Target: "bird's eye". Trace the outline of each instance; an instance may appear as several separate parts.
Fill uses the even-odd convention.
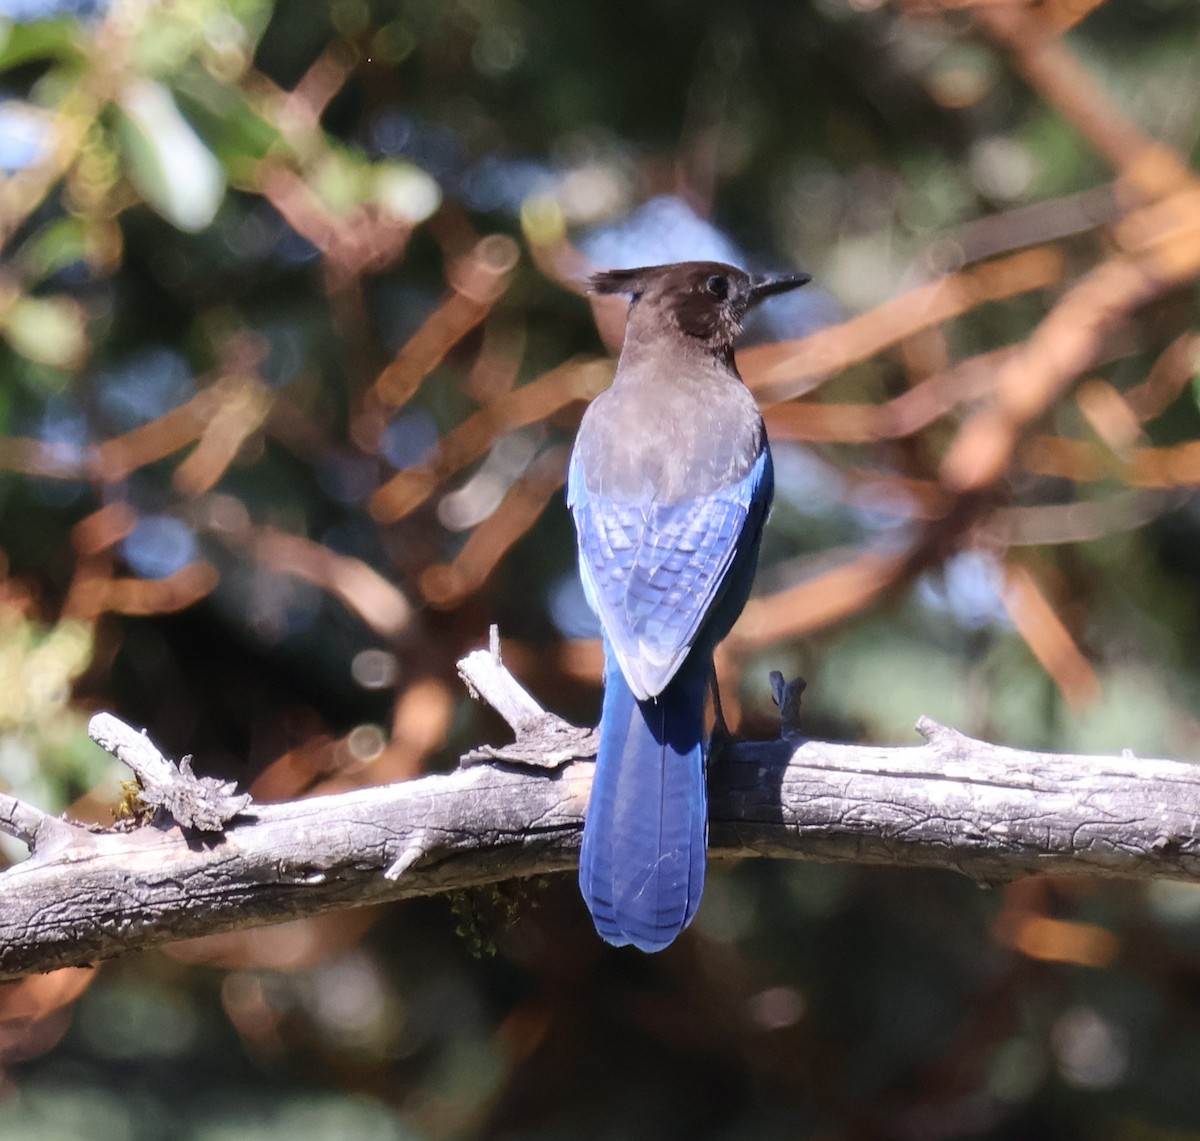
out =
[[[724,300],[728,294],[728,281],[723,275],[713,275],[707,279],[706,286],[706,291],[713,296]]]

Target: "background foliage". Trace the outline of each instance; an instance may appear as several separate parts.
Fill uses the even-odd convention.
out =
[[[813,272],[817,284],[764,310],[747,331],[741,369],[765,405],[780,483],[756,598],[718,660],[731,717],[749,734],[771,733],[767,669],[804,674],[813,736],[903,742],[921,712],[985,738],[1023,746],[1200,757],[1198,349],[1200,10],[1187,0],[1054,0],[974,6],[956,0],[554,3],[549,0],[110,0],[0,0],[0,778],[21,796],[84,819],[109,821],[122,776],[84,737],[87,713],[105,707],[268,800],[411,777],[504,730],[459,689],[452,663],[499,622],[509,662],[546,705],[582,721],[598,710],[599,652],[578,585],[560,486],[577,417],[611,372],[621,312],[581,296],[588,268],[709,257]],[[716,873],[693,931],[655,959],[603,948],[568,882],[304,921],[8,985],[0,993],[1,1135],[107,1138],[954,1138],[1200,1138],[1200,893],[1189,887],[1030,881],[987,892],[953,875],[755,862]]]

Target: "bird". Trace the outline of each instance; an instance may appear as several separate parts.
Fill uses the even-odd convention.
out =
[[[585,597],[600,621],[604,651],[604,685],[597,759],[584,825],[579,872],[580,890],[601,939],[655,953],[669,946],[694,917],[703,891],[707,849],[705,709],[715,646],[726,636],[749,597],[775,481],[764,422],[735,365],[734,344],[748,310],[763,299],[808,283],[808,274],[753,275],[725,263],[697,261],[598,272],[588,280],[591,293],[629,295],[626,332],[613,382],[584,412],[570,459],[566,499],[576,530],[579,569]]]

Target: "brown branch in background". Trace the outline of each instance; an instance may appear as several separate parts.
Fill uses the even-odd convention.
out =
[[[325,255],[339,243],[339,223],[320,201],[304,180],[300,174],[280,165],[269,165],[262,170],[258,180],[262,194],[297,233],[303,236]]]
[[[457,693],[444,679],[422,677],[399,694],[393,710],[391,730],[385,749],[372,763],[370,774],[372,783],[379,784],[415,778],[426,772],[431,758],[446,744],[455,717]]]
[[[768,596],[751,599],[725,643],[728,652],[739,655],[762,646],[814,633],[865,609],[901,579],[907,566],[904,556],[885,556],[866,551],[845,564],[798,585]]]
[[[338,772],[349,760],[342,742],[315,726],[301,741],[273,760],[253,779],[247,790],[257,803],[277,803],[310,794]]]
[[[987,545],[1005,549],[1016,546],[1056,545],[1089,542],[1111,535],[1141,528],[1177,503],[1179,497],[1163,493],[1127,490],[1099,500],[1064,504],[997,508],[980,527],[980,538]]]
[[[361,274],[387,267],[403,253],[414,227],[408,222],[368,202],[343,215],[331,211],[309,188],[307,176],[274,157],[261,163],[255,174],[254,185],[296,231],[323,252],[331,295],[351,290]],[[330,148],[320,123],[322,114],[353,73],[360,59],[358,48],[346,40],[336,40],[325,48],[291,92],[282,91],[258,71],[245,84],[258,113],[277,128],[305,171],[329,157]]]
[[[88,457],[78,448],[71,444],[53,443],[22,437],[0,438],[0,468],[36,478],[74,480],[86,480],[91,473]]]
[[[797,342],[751,350],[738,359],[744,373],[772,391],[778,391],[778,376],[792,370],[798,354],[809,362],[800,370],[810,376],[825,375],[871,356],[922,330],[961,315],[977,305],[1053,284],[1062,277],[1062,256],[1055,250],[1034,250],[1012,256],[916,289],[861,316]],[[814,632],[861,611],[889,592],[905,584],[953,546],[989,512],[991,505],[986,495],[958,495],[948,488],[940,505],[926,495],[926,502],[943,510],[928,521],[907,551],[890,557],[866,551],[855,560],[770,597],[752,599],[730,637],[729,648],[735,655],[771,642]],[[878,409],[849,405],[785,404],[766,408],[767,427],[781,438],[810,438],[823,429],[825,439],[835,439],[839,430],[861,442],[910,434],[949,411],[962,400],[981,397],[993,386],[996,373],[1020,351],[1014,346],[972,358],[934,375]]]
[[[935,480],[899,475],[893,472],[862,467],[845,466],[840,472],[848,487],[847,500],[859,504],[869,504],[871,510],[885,516],[890,515],[898,522],[935,523],[945,518],[953,505],[953,501]]]
[[[413,231],[411,223],[369,204],[361,206],[345,216],[335,215],[319,200],[302,175],[272,160],[264,160],[257,178],[260,191],[295,231],[312,243],[323,254],[331,294],[349,288],[362,274],[381,270],[392,264],[402,254]]]
[[[895,555],[866,551],[850,561],[773,595],[752,599],[725,644],[737,655],[777,641],[809,634],[864,610],[884,596],[904,586],[960,546],[963,537],[986,520],[995,505],[992,494],[946,494],[944,511],[925,522],[907,549]]]
[[[1066,626],[1030,571],[1024,566],[1009,563],[1005,569],[1004,587],[1002,595],[1006,608],[1016,627],[1044,669],[1055,681],[1069,705],[1077,712],[1098,700],[1101,695],[1100,684],[1093,668],[1081,652]]]
[[[1145,423],[1153,420],[1167,409],[1200,371],[1200,335],[1189,332],[1179,336],[1162,352],[1143,381],[1124,393],[1124,398],[1139,420]]]
[[[179,407],[123,435],[104,441],[89,452],[82,452],[75,447],[25,438],[0,439],[0,467],[37,477],[76,480],[98,479],[110,483],[119,482],[141,467],[162,459],[185,447],[198,438],[220,399],[219,394],[210,387]]]
[[[232,376],[222,378],[215,386],[216,409],[201,431],[197,446],[175,471],[172,478],[173,487],[183,495],[193,498],[211,490],[223,476],[248,439],[263,426],[273,404],[273,393],[262,381],[252,376]]]
[[[1194,441],[1170,447],[1144,447],[1132,449],[1126,457],[1118,456],[1092,442],[1043,435],[1033,438],[1023,450],[1021,457],[1023,468],[1033,474],[1083,483],[1111,479],[1135,488],[1150,489],[1166,489],[1190,487],[1200,484],[1200,442]]]
[[[963,360],[925,379],[907,391],[879,406],[878,437],[895,439],[913,435],[960,406],[983,398],[992,389],[998,369],[1016,352],[1017,346],[1005,346]]]
[[[195,604],[212,592],[219,583],[219,575],[212,563],[198,559],[165,578],[149,580],[112,577],[110,564],[107,559],[81,560],[63,609],[64,616],[92,622],[106,611],[133,616],[146,616],[179,612]]]
[[[292,145],[303,151],[309,148],[313,137],[324,141],[320,129],[320,121],[324,111],[348,81],[359,61],[359,51],[351,42],[339,39],[327,45],[289,94],[284,95],[275,118],[276,125]]]
[[[345,165],[346,158],[331,147],[319,121],[325,109],[351,77],[361,57],[358,48],[347,40],[337,40],[325,49],[291,92],[284,92],[262,74],[253,71],[244,86],[259,115],[278,129],[292,153],[278,147],[254,169],[248,185],[267,199],[296,232],[308,239],[322,254],[321,269],[335,327],[341,339],[346,372],[356,393],[376,374],[380,361],[375,353],[362,288],[362,276],[387,269],[401,257],[414,230],[414,223],[369,194],[349,210],[327,205],[311,188],[314,174],[326,166]]]
[[[1190,177],[1180,162],[1122,118],[1061,44],[1050,40],[1031,15],[1006,7],[988,7],[979,20],[1018,54],[1023,70],[1115,164],[1125,182],[1169,197],[1118,223],[1114,235],[1129,254],[1112,258],[1072,287],[1025,343],[954,364],[916,361],[914,388],[881,406],[770,402],[801,394],[835,373],[898,345],[909,365],[917,333],[936,328],[982,304],[1059,283],[1063,274],[1062,255],[1055,249],[1035,249],[947,277],[798,342],[750,349],[738,357],[744,375],[765,404],[768,427],[774,437],[859,444],[911,436],[967,402],[993,399],[964,424],[941,465],[940,490],[920,499],[927,520],[906,552],[892,557],[870,553],[772,597],[752,600],[728,643],[731,652],[810,632],[862,610],[890,590],[901,587],[979,527],[990,538],[1052,540],[1055,528],[1067,535],[1095,535],[1114,524],[1101,507],[1081,504],[1065,509],[1016,509],[996,515],[994,488],[1009,470],[1020,436],[1107,350],[1137,307],[1200,273],[1200,196],[1186,189]],[[1189,345],[1182,341],[1130,403],[1108,385],[1092,384],[1081,389],[1080,409],[1117,454],[1095,460],[1095,449],[1073,449],[1072,457],[1089,456],[1093,478],[1112,473],[1141,486],[1161,486],[1200,474],[1200,446],[1126,451],[1138,440],[1141,412],[1161,406],[1185,383],[1190,363]],[[1080,706],[1098,694],[1098,682],[1051,603],[1026,569],[1018,568],[1007,578],[1006,599],[1022,635],[1072,704]],[[1118,220],[1119,195],[1106,187],[1030,212],[1040,234],[1055,238]],[[1004,249],[1021,219],[1018,215],[963,231],[972,252]],[[1163,509],[1165,498],[1131,496],[1120,523]],[[1080,10],[1062,8],[1051,17],[1060,25],[1077,17]],[[1005,39],[1019,22],[1027,39],[1016,44]],[[1051,456],[1061,441],[1043,440]],[[1137,350],[1122,345],[1118,356]]]
[[[1055,909],[1053,890],[1047,881],[1030,879],[1006,885],[1004,890],[1005,906],[991,924],[991,936],[1001,945],[1011,948],[1027,958],[1044,962],[1071,963],[1092,968],[1104,968],[1111,964],[1121,951],[1121,942],[1110,930],[1097,924],[1057,918],[1048,913]]]
[[[314,409],[306,408],[302,402],[303,398],[299,393],[275,390],[263,432],[296,456],[309,462],[325,458],[339,451],[341,444],[335,437],[334,425],[320,421]]]
[[[449,266],[467,258],[483,239],[483,235],[475,225],[467,211],[460,205],[449,199],[442,202],[439,208],[426,222],[425,229],[438,245],[444,265]]]
[[[1074,440],[1048,435],[1037,435],[1028,440],[1019,453],[1022,470],[1036,475],[1082,483],[1097,481],[1107,476],[1118,477],[1119,462],[1108,449],[1102,448],[1092,441]]]
[[[1123,183],[1145,200],[1154,200],[1187,185],[1193,178],[1185,163],[1168,147],[1151,139],[1121,111],[1040,14],[1026,8],[981,6],[973,11],[974,20],[1009,53],[1016,68],[1047,102],[1054,106],[1120,175]]]
[[[542,453],[510,490],[496,510],[474,530],[457,557],[448,565],[435,565],[428,568],[419,579],[422,592],[431,605],[446,607],[458,604],[482,585],[503,555],[537,520],[550,500],[564,484],[570,449],[566,447],[553,447]]]
[[[11,1058],[35,1056],[54,1047],[66,1032],[73,1019],[74,1003],[99,975],[99,971],[89,967],[66,967],[12,981],[0,987],[0,1050]]]
[[[822,404],[815,401],[788,401],[770,405],[763,409],[763,417],[770,439],[776,441],[786,440],[812,442],[867,443],[881,439],[882,410],[878,405],[839,403]]]
[[[275,395],[256,378],[239,376],[221,378],[184,404],[127,433],[104,441],[83,454],[77,448],[25,438],[0,439],[0,467],[37,477],[119,483],[141,467],[160,461],[199,440],[199,447],[177,468],[173,480],[176,490],[193,497],[211,489],[233,461],[248,437],[260,428],[270,410]]]
[[[1164,254],[1163,246],[1156,243],[1139,256],[1113,258],[1094,269],[1066,293],[996,376],[995,405],[975,415],[964,425],[946,455],[941,468],[942,481],[950,490],[977,491],[998,481],[1010,463],[1021,433],[1064,393],[1097,356],[1105,334],[1135,308],[1200,273],[1200,220],[1194,223],[1194,260]]]
[[[1143,435],[1140,421],[1121,393],[1105,380],[1094,378],[1083,382],[1075,393],[1075,402],[1084,418],[1095,433],[1115,454],[1124,455]]]
[[[1194,270],[1198,257],[1197,248],[1200,243],[1200,179],[1196,179],[1179,192],[1129,214],[1113,227],[1113,235],[1119,247],[1132,254],[1143,254],[1152,256],[1165,274],[1186,276],[1189,269]]]
[[[525,225],[524,234],[534,264],[546,277],[571,293],[589,297],[595,315],[597,302],[603,310],[621,308],[620,300],[587,293],[587,278],[599,267],[566,238],[566,227],[560,211],[555,206],[554,215],[547,224]],[[607,336],[603,321],[597,321],[601,334],[607,346],[615,352],[620,348],[620,337],[613,341]]]
[[[306,795],[331,793],[411,779],[427,772],[429,759],[445,745],[455,714],[457,692],[442,678],[422,677],[404,686],[396,695],[389,735],[376,725],[362,724],[340,739],[316,730],[267,766],[252,782],[249,791],[257,802],[280,802]],[[369,651],[399,670],[399,662],[386,650]]]
[[[542,654],[517,642],[505,641],[505,658],[519,668],[522,678],[539,678],[566,677],[593,685],[602,683],[604,670],[604,651],[601,638],[574,639],[562,643],[553,657]]]
[[[482,330],[482,342],[478,355],[462,385],[462,392],[479,405],[490,405],[512,390],[517,381],[526,341],[525,325],[494,316],[484,322]]]
[[[1062,254],[1054,248],[1026,251],[945,277],[940,280],[912,290],[855,318],[820,330],[800,340],[752,347],[739,355],[739,367],[747,383],[765,405],[804,394],[830,376],[875,355],[926,328],[949,321],[985,303],[997,301],[1053,285],[1061,280],[1064,269]]]
[[[62,606],[62,618],[92,623],[105,611],[104,601],[108,586],[114,578],[112,557],[105,552],[78,558],[75,565],[72,579]]]
[[[1121,478],[1131,486],[1145,488],[1173,488],[1200,484],[1200,440],[1171,447],[1138,449],[1134,451],[1128,464],[1119,468]]]
[[[1048,26],[1058,33],[1064,32],[1075,26],[1094,10],[1103,4],[1106,0],[1045,0],[1040,5],[1038,11],[1040,16]]]
[[[101,554],[125,539],[133,532],[138,520],[138,515],[134,508],[124,501],[114,501],[92,512],[73,527],[71,531],[72,544],[80,556],[86,559]]]
[[[1114,185],[1108,184],[1056,198],[1031,203],[972,220],[956,231],[950,239],[961,249],[964,262],[968,264],[1017,250],[1054,242],[1117,222],[1122,213]]]
[[[222,987],[222,1008],[236,1029],[261,1050],[265,1042],[279,1042],[281,1018],[272,1011],[261,978],[253,973],[301,970],[327,960],[358,945],[382,915],[382,909],[368,906],[359,910],[291,919],[277,925],[200,936],[166,944],[161,952],[174,961],[230,971],[237,984]]]
[[[999,5],[1026,6],[1030,0],[897,0],[897,5],[907,15],[919,17],[929,17],[938,16],[948,12],[954,13],[970,11],[984,5]]]
[[[950,347],[944,326],[936,325],[919,331],[898,343],[897,352],[904,371],[906,383],[911,388],[946,370],[951,364]]]
[[[96,478],[109,483],[119,482],[141,467],[157,462],[189,445],[199,438],[209,420],[217,413],[221,400],[221,392],[216,384],[206,388],[184,404],[129,432],[105,441],[97,446],[91,467]]]
[[[1016,351],[1016,345],[986,352],[959,362],[922,380],[907,391],[881,404],[816,403],[812,401],[791,400],[770,405],[764,409],[764,417],[771,439],[804,441],[855,442],[864,443],[913,435],[963,404],[979,400],[990,391],[1000,365]]]
[[[361,560],[336,553],[318,542],[267,527],[254,532],[250,538],[250,548],[256,560],[272,571],[302,579],[334,595],[384,638],[395,638],[405,631],[412,619],[412,606],[399,589]]]
[[[482,321],[506,289],[520,253],[516,241],[504,235],[494,234],[481,240],[471,253],[450,267],[449,274],[451,293],[401,349],[395,358],[379,376],[371,391],[372,397],[385,407],[399,407],[410,399],[423,379],[442,361],[451,348]]]
[[[381,522],[394,522],[417,508],[442,483],[485,454],[500,435],[544,420],[571,403],[589,400],[600,392],[611,379],[612,367],[610,360],[576,358],[502,396],[444,435],[439,441],[432,458],[396,474],[373,494],[370,504],[371,514]]]

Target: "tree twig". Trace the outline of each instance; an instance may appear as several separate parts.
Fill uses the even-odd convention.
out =
[[[503,665],[498,629],[494,624],[490,629],[489,649],[473,651],[458,663],[459,673],[473,696],[490,705],[504,718],[517,739],[509,746],[483,746],[466,754],[461,760],[464,765],[488,761],[504,761],[550,768],[559,767],[571,761],[595,756],[598,743],[596,731],[575,726],[544,710]]]
[[[0,793],[0,832],[11,836],[27,844],[34,855],[42,856],[49,847],[61,847],[69,843],[82,830],[58,818],[53,817],[36,807],[9,794]]]

